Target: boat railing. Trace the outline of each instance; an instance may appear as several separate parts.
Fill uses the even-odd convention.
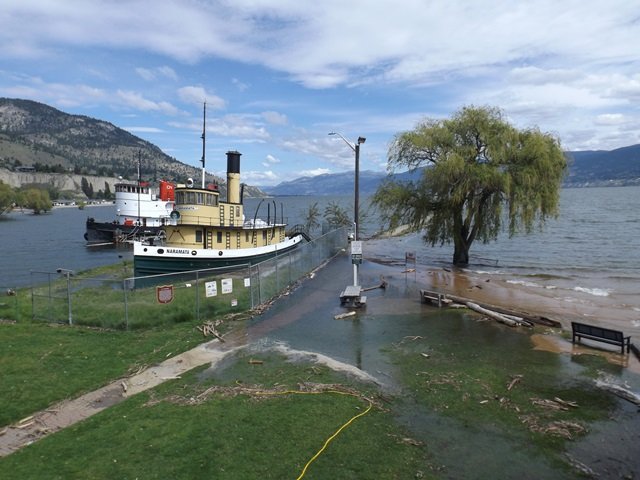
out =
[[[284,223],[275,221],[272,219],[266,221],[259,219],[254,222],[253,219],[249,219],[242,222],[241,220],[237,219],[232,223],[228,221],[220,221],[220,219],[216,217],[206,217],[195,215],[187,215],[183,214],[177,222],[177,225],[195,225],[219,227],[241,227],[245,229],[261,228],[265,228],[277,226],[283,226],[287,224],[287,219],[282,220]]]

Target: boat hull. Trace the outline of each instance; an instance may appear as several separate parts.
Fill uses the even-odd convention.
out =
[[[156,227],[146,226],[124,225],[113,222],[96,222],[89,218],[86,223],[86,230],[84,236],[87,245],[93,245],[119,243],[123,241],[155,237],[163,228],[159,226]]]
[[[173,273],[236,266],[245,264],[256,264],[273,257],[287,252],[297,247],[302,240],[302,236],[297,235],[277,244],[254,248],[218,250],[208,249],[191,249],[179,248],[163,245],[158,246],[145,244],[141,242],[134,242],[134,273],[135,277]]]

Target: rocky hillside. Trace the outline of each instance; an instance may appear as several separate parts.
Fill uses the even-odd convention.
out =
[[[105,177],[115,182],[119,176],[133,180],[137,178],[137,157],[141,158],[141,177],[147,180],[157,180],[161,178],[180,182],[189,177],[200,178],[201,172],[195,167],[183,163],[167,155],[156,146],[110,123],[89,117],[68,114],[44,104],[28,100],[0,98],[0,167],[15,173],[35,167],[41,173]],[[259,189],[247,187],[244,193],[249,196],[261,195]],[[210,176],[206,180],[219,183],[224,191],[224,180]],[[14,184],[24,175],[14,175],[8,183]]]

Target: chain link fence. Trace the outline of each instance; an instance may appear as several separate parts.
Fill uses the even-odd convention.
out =
[[[16,287],[4,286],[0,286],[0,319],[15,319],[17,322],[20,318],[19,304],[18,297],[18,290]]]
[[[76,276],[71,271],[60,269],[56,272],[32,272],[31,302],[32,320],[91,326],[114,329],[139,329],[195,320],[204,322],[232,312],[248,311],[270,300],[347,246],[347,227],[330,232],[287,253],[257,264],[142,277],[131,277],[124,280],[108,276],[88,278]]]

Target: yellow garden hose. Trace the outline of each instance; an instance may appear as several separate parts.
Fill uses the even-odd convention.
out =
[[[302,479],[306,473],[308,468],[324,451],[333,440],[346,428],[357,419],[367,414],[372,408],[373,404],[370,400],[365,398],[369,403],[369,404],[366,410],[354,416],[350,419],[331,435],[324,443],[321,449],[307,462],[302,471],[296,480]],[[359,398],[363,398],[358,395],[352,393],[335,390],[330,390],[315,392],[311,392],[288,390],[289,391],[275,392],[258,392],[259,395],[275,395],[298,394],[318,394],[329,393],[353,396]]]

